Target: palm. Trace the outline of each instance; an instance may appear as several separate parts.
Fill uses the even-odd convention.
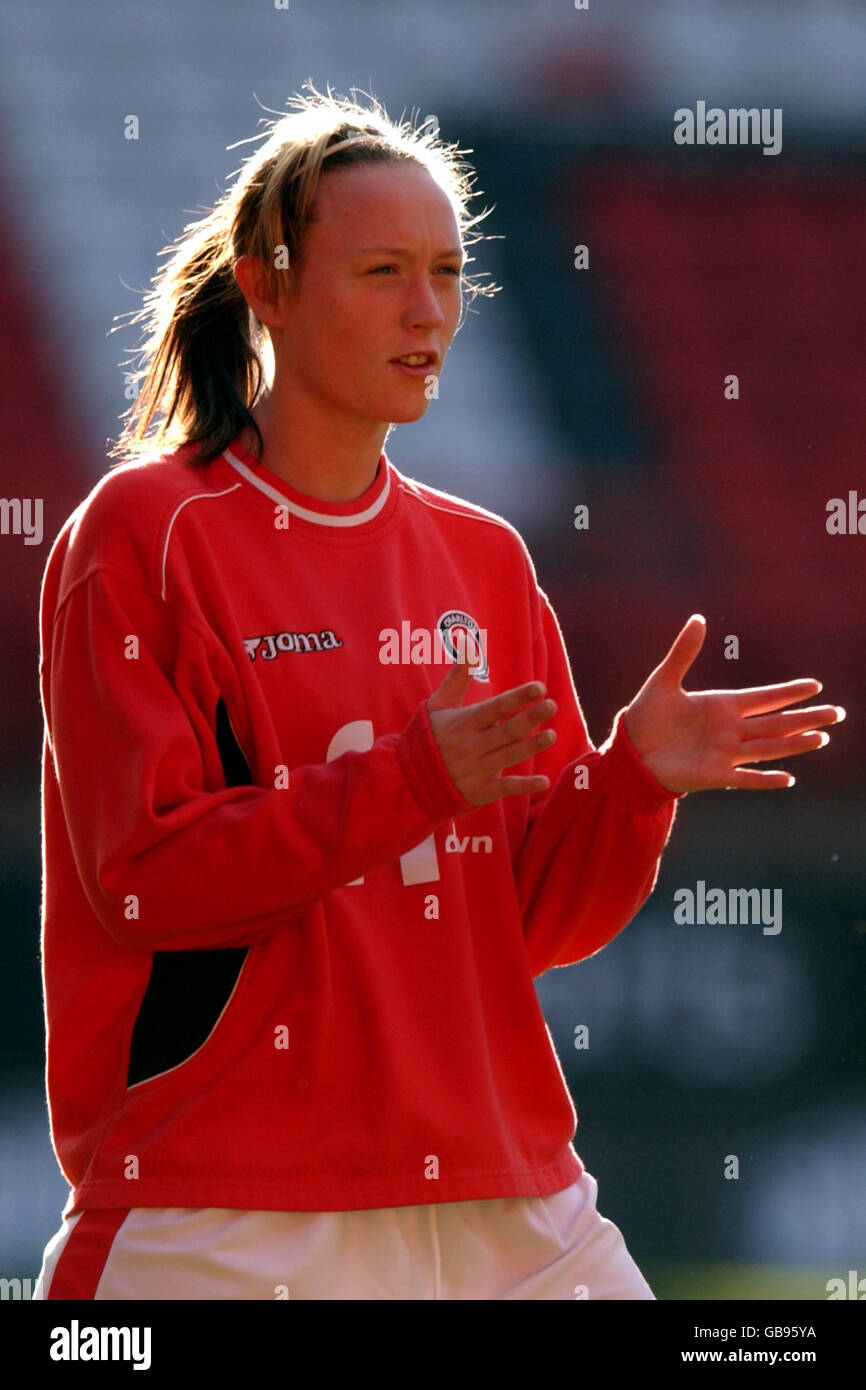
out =
[[[625,711],[624,720],[630,741],[655,779],[670,791],[680,793],[724,787],[767,788],[792,785],[793,778],[782,770],[764,771],[744,768],[740,764],[792,756],[824,746],[828,736],[815,731],[844,717],[844,711],[830,705],[790,711],[784,707],[820,691],[820,682],[809,679],[741,690],[686,692],[681,683],[702,647],[706,631],[704,620],[694,615],[682,630],[664,660],[653,672]]]

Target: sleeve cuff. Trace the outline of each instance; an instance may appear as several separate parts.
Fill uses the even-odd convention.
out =
[[[465,799],[453,781],[443,760],[430,721],[426,700],[422,699],[397,742],[397,752],[401,770],[418,803],[431,820],[439,822],[457,814],[478,810],[476,806]]]
[[[610,779],[611,790],[621,799],[637,810],[650,813],[658,810],[668,802],[678,799],[686,793],[676,793],[660,784],[647,768],[628,736],[624,720],[625,706],[617,713],[611,733],[599,751],[602,755],[602,766],[606,778]]]

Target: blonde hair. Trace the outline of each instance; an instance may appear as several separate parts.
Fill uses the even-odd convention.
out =
[[[267,137],[265,144],[242,164],[233,184],[206,216],[186,226],[182,235],[159,254],[171,257],[154,278],[140,311],[118,317],[145,325],[143,346],[135,356],[144,364],[127,377],[140,383],[120,437],[109,451],[116,464],[146,456],[157,456],[193,442],[200,446],[192,462],[203,465],[219,455],[245,427],[253,430],[260,458],[264,442],[250,410],[272,375],[270,336],[248,305],[234,276],[234,266],[244,254],[259,258],[265,264],[270,297],[276,299],[285,286],[285,270],[274,266],[276,248],[285,247],[287,267],[300,268],[314,199],[321,175],[334,169],[369,163],[411,161],[427,170],[451,199],[464,248],[483,238],[480,233],[467,237],[489,211],[470,217],[467,205],[473,194],[474,170],[460,157],[469,151],[442,142],[427,120],[419,129],[410,121],[392,122],[374,96],[366,108],[351,99],[320,93],[307,81],[308,96],[298,92],[287,104],[297,109],[262,122],[267,130],[240,145]],[[462,283],[470,295],[495,293],[500,286],[478,284],[463,272]]]

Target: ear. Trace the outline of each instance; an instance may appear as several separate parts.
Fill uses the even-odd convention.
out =
[[[234,267],[235,278],[246,301],[258,320],[268,327],[281,327],[284,321],[282,300],[274,300],[268,281],[267,269],[261,259],[248,255],[244,255],[238,259]]]

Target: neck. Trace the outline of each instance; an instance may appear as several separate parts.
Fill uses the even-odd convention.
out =
[[[260,462],[298,491],[314,499],[334,503],[355,500],[363,495],[374,482],[388,426],[380,422],[359,421],[356,415],[348,418],[334,411],[316,410],[307,402],[289,402],[285,398],[275,399],[272,391],[255,406],[252,413],[261,434],[264,447]],[[244,436],[245,446],[250,449],[255,437],[250,429]]]

